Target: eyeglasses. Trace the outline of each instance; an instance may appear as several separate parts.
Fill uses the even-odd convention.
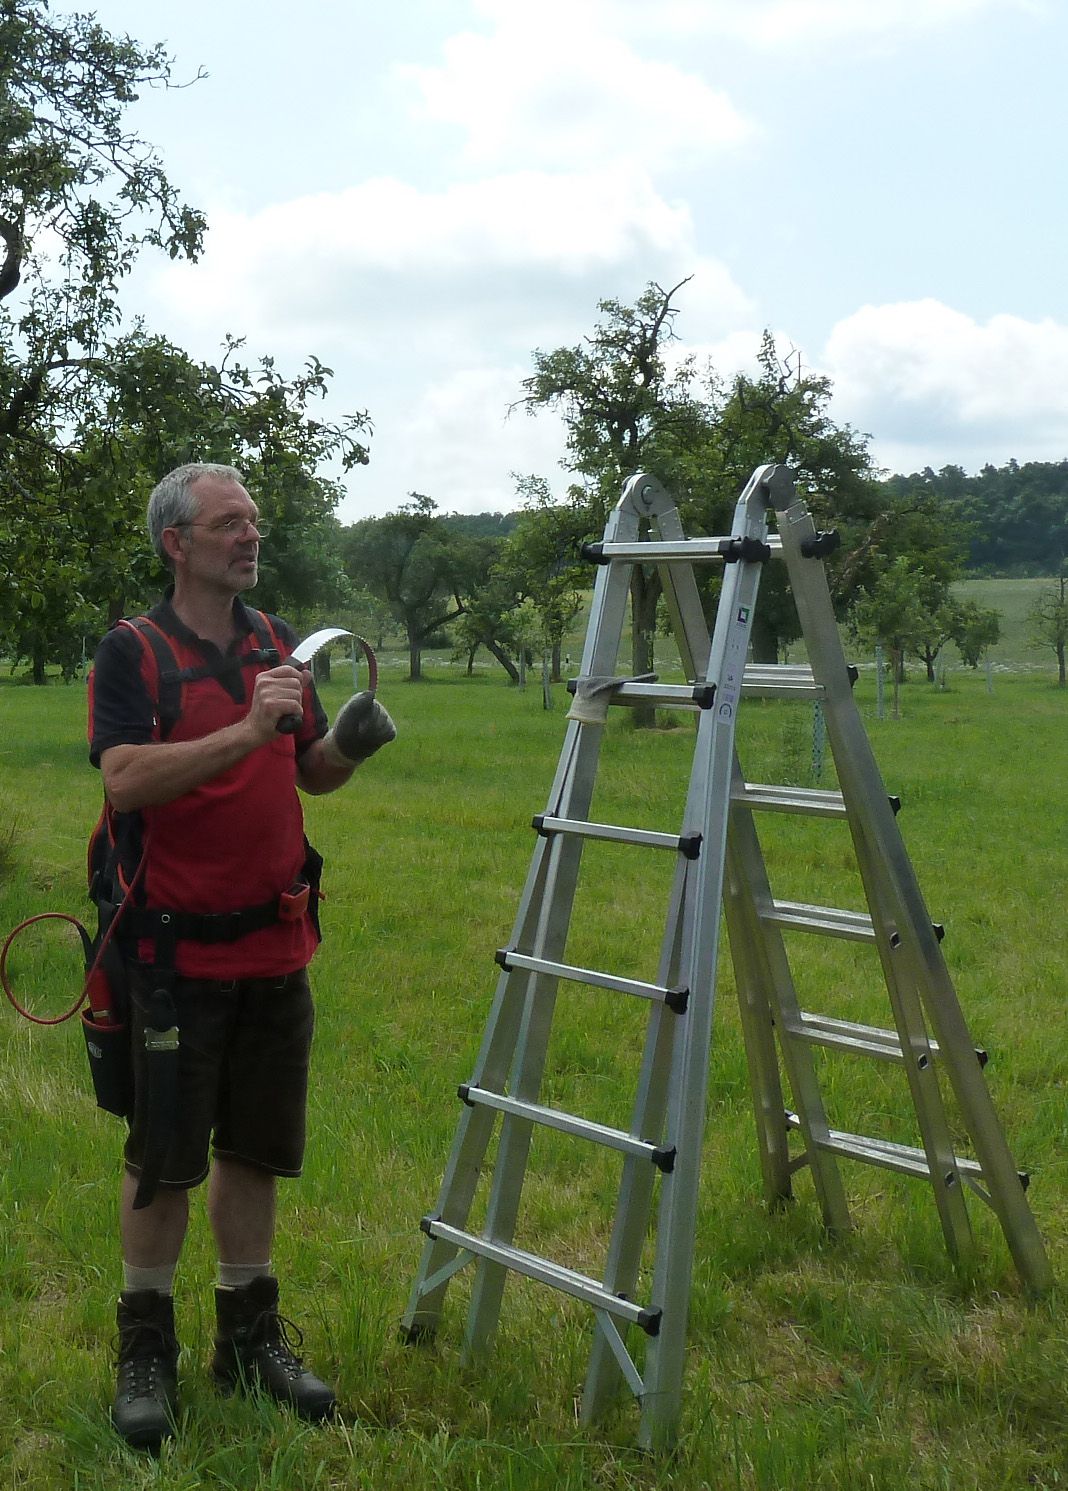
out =
[[[268,537],[272,526],[264,519],[251,519],[244,517],[234,517],[222,522],[209,524],[188,520],[171,526],[178,527],[202,527],[211,532],[224,535],[228,539],[237,539],[246,537],[250,530],[254,530],[260,539]]]

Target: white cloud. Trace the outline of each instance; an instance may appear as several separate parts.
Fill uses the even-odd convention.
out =
[[[722,36],[760,48],[779,49],[787,47],[823,45],[830,41],[852,39],[892,42],[978,18],[985,11],[1045,12],[1044,0],[877,0],[746,0],[662,0],[654,7],[644,0],[594,0],[594,7],[605,22],[610,11],[617,25],[633,32],[677,37]]]
[[[823,360],[834,382],[836,414],[873,434],[880,457],[886,464],[937,465],[950,461],[971,465],[1029,454],[1031,458],[1062,459],[1068,452],[1068,326],[1050,320],[1028,321],[1012,315],[997,315],[982,323],[936,300],[864,307],[832,328]]]
[[[446,40],[440,67],[404,67],[397,70],[420,94],[422,114],[431,121],[457,126],[465,136],[464,152],[467,163],[482,168],[508,163],[572,170],[617,161],[662,168],[692,163],[746,138],[753,130],[723,92],[681,66],[643,56],[612,31],[610,8],[564,0],[546,0],[534,9],[516,5],[487,7],[496,27],[488,36],[464,31]]]

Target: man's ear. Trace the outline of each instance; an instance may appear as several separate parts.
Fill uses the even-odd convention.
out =
[[[161,540],[165,555],[170,560],[172,569],[175,562],[181,557],[183,552],[181,530],[176,527],[169,527],[164,529],[161,535]]]

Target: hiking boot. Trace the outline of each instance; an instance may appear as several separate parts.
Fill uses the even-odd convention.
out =
[[[333,1390],[303,1366],[302,1360],[292,1347],[302,1345],[303,1336],[297,1327],[278,1313],[279,1286],[276,1278],[263,1275],[240,1289],[215,1289],[218,1330],[211,1373],[218,1387],[224,1391],[259,1387],[279,1403],[291,1407],[301,1418],[318,1422],[333,1414],[337,1404]]]
[[[153,1290],[125,1292],[120,1296],[117,1309],[118,1339],[116,1396],[110,1411],[115,1431],[132,1447],[156,1452],[164,1439],[174,1436],[177,1411],[177,1363],[179,1348],[174,1326],[172,1297]]]

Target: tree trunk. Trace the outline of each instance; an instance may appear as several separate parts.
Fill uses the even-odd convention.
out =
[[[412,628],[408,628],[409,674],[409,681],[421,681],[422,677],[421,664],[421,651],[420,638]]]
[[[931,647],[925,644],[924,651],[924,660],[926,668],[927,681],[930,683],[935,683],[935,660],[937,656],[937,652],[932,652]]]
[[[1057,643],[1056,651],[1058,662],[1058,678],[1059,686],[1066,687],[1066,652],[1066,645],[1063,640]]]
[[[551,681],[555,683],[562,683],[562,649],[560,641],[557,640],[552,643],[551,658]]]
[[[43,645],[39,642],[34,642],[32,649],[32,681],[35,686],[43,686],[46,681],[46,660]]]
[[[632,573],[630,588],[632,619],[632,672],[636,674],[653,671],[656,612],[657,604],[662,589],[658,573],[645,571],[637,564]],[[638,704],[631,711],[635,728],[653,728],[655,724],[655,707],[650,704]]]
[[[777,665],[779,661],[779,641],[778,636],[768,619],[767,612],[761,612],[758,604],[753,617],[751,635],[752,659],[757,663]]]
[[[324,648],[315,654],[312,660],[313,677],[316,683],[329,683],[331,679],[331,661],[328,649]]]
[[[896,720],[900,719],[899,703],[900,685],[902,681],[903,673],[902,660],[903,662],[903,653],[898,649],[891,648],[891,664],[893,683],[893,697],[892,718]]]
[[[521,676],[519,671],[511,659],[498,644],[492,641],[488,641],[484,644],[490,652],[506,671],[513,685],[519,685]]]

